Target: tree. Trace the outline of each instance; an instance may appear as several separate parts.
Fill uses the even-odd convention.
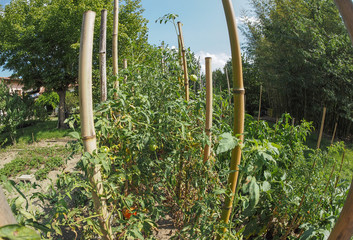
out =
[[[52,89],[59,94],[59,112],[58,127],[62,128],[66,127],[64,123],[65,117],[65,96],[68,85],[77,83],[78,67],[78,61],[80,30],[83,13],[88,10],[92,10],[97,13],[96,26],[99,26],[100,13],[103,8],[109,11],[112,9],[112,1],[108,0],[102,0],[98,1],[92,0],[59,0],[55,1],[45,0],[12,0],[10,4],[5,6],[5,9],[0,10],[0,31],[2,35],[0,39],[0,64],[6,69],[14,71],[17,77],[22,77],[26,87],[29,88],[44,86],[48,89]],[[132,29],[128,26],[124,26],[119,33],[119,38],[128,38],[132,41],[139,39],[143,42],[147,42],[146,31],[146,21],[141,15],[142,11],[139,4],[141,0],[126,0],[126,8],[132,8],[133,12],[129,14],[123,7],[123,15],[120,20],[127,24],[131,24]],[[111,29],[112,21],[109,21],[108,30]],[[96,37],[96,47],[100,38]],[[95,28],[98,37],[99,27]],[[98,65],[98,54],[94,54],[97,56],[97,67]],[[122,47],[121,52],[124,52],[124,47]],[[98,52],[98,46],[94,49]],[[136,18],[136,22],[131,20]]]
[[[330,114],[329,119],[332,124],[337,116],[352,121],[352,113],[351,109],[353,92],[352,80],[353,66],[353,51],[343,23],[333,1],[329,0],[314,0],[310,1],[298,0],[268,0],[264,1],[252,0],[252,4],[258,21],[254,23],[248,20],[245,31],[248,39],[247,53],[257,69],[263,82],[273,108],[278,113],[287,112],[299,119],[313,120],[319,118],[323,105],[327,107]]]

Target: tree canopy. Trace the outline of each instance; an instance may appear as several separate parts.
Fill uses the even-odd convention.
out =
[[[59,0],[55,1],[47,0],[13,0],[4,8],[0,9],[0,31],[2,35],[0,39],[0,64],[6,69],[14,71],[16,76],[21,77],[28,88],[44,86],[57,92],[60,96],[59,119],[59,127],[63,126],[64,117],[62,113],[65,108],[65,93],[69,85],[76,83],[78,74],[78,61],[80,34],[83,13],[88,10],[97,12],[96,23],[96,46],[98,46],[99,33],[100,10],[107,9],[110,13],[113,7],[111,0]],[[119,46],[120,55],[135,53],[136,57],[147,43],[147,20],[142,17],[143,8],[141,10],[140,0],[124,0],[125,4],[121,5],[119,20],[119,42],[124,43]],[[108,22],[108,49],[111,38],[112,18],[111,13]],[[98,53],[98,47],[94,50]]]
[[[245,31],[248,41],[246,52],[253,66],[258,69],[259,78],[267,91],[272,108],[278,113],[290,112],[295,118],[313,120],[319,118],[323,105],[328,108],[331,123],[339,119],[352,122],[353,86],[352,78],[353,70],[353,50],[346,30],[333,1],[329,0],[313,0],[309,1],[301,0],[251,0],[257,21],[247,21]]]

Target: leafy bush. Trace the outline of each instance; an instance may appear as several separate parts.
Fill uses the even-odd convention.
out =
[[[33,101],[30,97],[24,96],[19,96],[16,94],[11,94],[6,86],[2,83],[0,83],[0,123],[6,127],[4,129],[10,133],[11,142],[15,143],[16,141],[15,137],[17,132],[17,127],[22,124],[27,120],[34,116],[33,107]]]

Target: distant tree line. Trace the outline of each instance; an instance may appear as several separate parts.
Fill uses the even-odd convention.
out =
[[[343,22],[333,0],[313,0],[309,1],[301,0],[251,0],[255,15],[256,21],[245,20],[245,25],[242,29],[247,38],[247,44],[244,49],[243,64],[243,72],[246,91],[246,110],[253,115],[257,110],[260,86],[263,85],[263,104],[267,107],[273,109],[274,116],[279,116],[283,113],[288,112],[297,120],[305,119],[309,121],[314,121],[314,125],[318,128],[324,105],[327,109],[325,129],[332,129],[338,121],[338,133],[342,136],[347,136],[352,132],[353,110],[353,48]],[[214,72],[215,82],[220,85],[222,89],[226,89],[225,72],[218,70]],[[229,61],[224,67],[231,77],[231,65]]]

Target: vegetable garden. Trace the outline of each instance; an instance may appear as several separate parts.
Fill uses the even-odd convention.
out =
[[[49,189],[26,197],[26,204],[16,204],[16,199],[10,202],[11,209],[15,214],[18,225],[10,225],[0,228],[0,237],[7,239],[20,239],[13,236],[14,233],[33,237],[24,239],[63,239],[69,232],[72,239],[155,239],[159,221],[170,215],[176,230],[172,239],[327,239],[334,226],[345,202],[351,178],[341,173],[347,164],[344,160],[345,147],[343,142],[336,142],[325,149],[307,147],[306,140],[313,130],[312,123],[304,121],[294,125],[290,114],[283,114],[274,125],[244,113],[244,88],[242,80],[240,49],[237,40],[235,20],[231,1],[223,0],[231,39],[234,80],[232,97],[225,91],[212,91],[211,59],[207,58],[206,80],[207,89],[193,87],[188,75],[200,75],[200,64],[189,50],[184,48],[181,34],[180,49],[150,47],[143,64],[131,63],[118,73],[107,75],[108,98],[92,107],[92,60],[94,12],[89,11],[84,14],[82,29],[79,71],[80,115],[74,114],[66,122],[73,131],[70,135],[76,139],[71,146],[75,153],[83,153],[76,171],[63,173]],[[27,206],[34,201],[39,202],[47,211],[33,210]],[[12,181],[2,179],[7,189],[17,190]],[[192,78],[201,86],[201,79]]]

